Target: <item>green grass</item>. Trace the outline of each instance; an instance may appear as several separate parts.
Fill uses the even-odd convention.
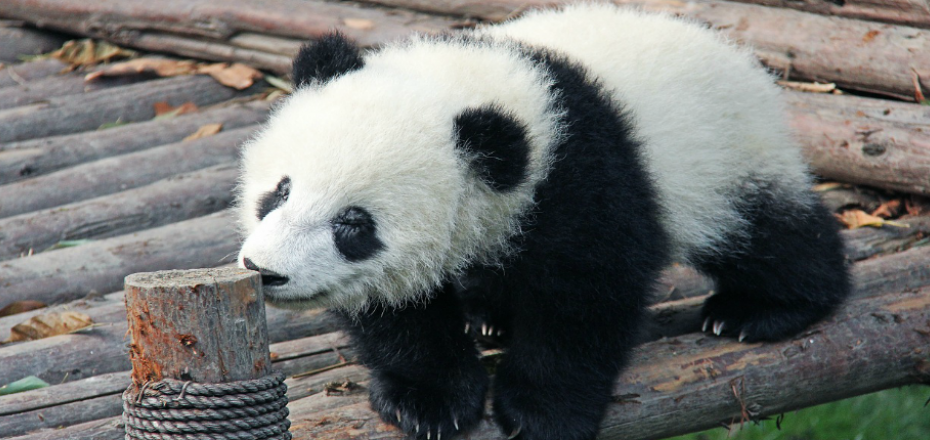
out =
[[[930,439],[930,407],[924,405],[930,397],[930,386],[909,386],[879,392],[791,412],[785,413],[779,431],[774,418],[756,424],[748,423],[741,429],[736,424],[729,433],[722,428],[676,437],[669,440],[926,440]]]

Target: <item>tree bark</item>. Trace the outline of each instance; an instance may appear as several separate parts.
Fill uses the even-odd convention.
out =
[[[156,102],[166,102],[173,106],[178,106],[186,102],[192,102],[198,106],[203,106],[250,94],[253,90],[237,91],[222,85],[206,75],[196,75],[153,80],[128,86],[82,94],[49,98],[47,102],[0,111],[0,126],[5,127],[0,133],[0,143],[93,130],[106,123],[143,121],[151,119],[156,115],[153,106]]]
[[[33,29],[11,26],[0,23],[0,41],[4,41],[0,46],[0,63],[15,63],[20,61],[20,57],[25,56],[31,56],[49,52],[58,48],[66,41],[66,36],[38,31]]]
[[[254,127],[243,127],[192,141],[184,141],[128,154],[105,158],[33,178],[0,186],[0,191],[4,196],[0,204],[0,218],[56,207],[66,204],[90,199],[149,184],[168,177],[217,165],[234,163],[238,154],[238,145],[254,131]]]
[[[63,96],[76,95],[137,83],[146,80],[141,76],[135,76],[115,77],[86,83],[82,74],[73,74],[49,77],[29,82],[23,85],[0,88],[0,110],[46,102],[50,98]]]
[[[9,65],[0,68],[0,88],[4,88],[13,86],[24,85],[29,82],[55,75],[65,70],[68,66],[57,59],[43,59],[39,60]]]
[[[15,301],[30,299],[51,304],[82,298],[92,292],[113,292],[121,287],[123,277],[132,273],[149,270],[180,269],[217,266],[229,262],[238,250],[238,236],[227,211],[136,233],[107,239],[27,257],[2,262],[3,278],[0,293],[0,308]]]
[[[238,168],[230,163],[167,178],[149,185],[106,196],[7,218],[0,219],[0,235],[3,239],[0,249],[0,260],[15,258],[30,251],[41,252],[64,240],[99,239],[116,236],[202,216],[226,209],[231,204]]]
[[[202,125],[221,123],[224,131],[260,123],[267,117],[269,104],[266,100],[242,104],[221,105],[216,108],[208,108],[194,113],[118,126],[104,130],[43,138],[4,144],[0,144],[0,184],[21,180],[94,160],[138,151],[151,147],[177,142],[198,130]]]
[[[911,193],[930,195],[930,106],[899,103],[883,100],[855,97],[790,92],[785,94],[789,106],[790,122],[804,148],[804,152],[817,174],[833,179]]]
[[[788,8],[817,13],[823,15],[852,18],[891,23],[924,28],[930,28],[930,5],[924,0],[836,0],[832,1],[814,0],[732,0],[734,1],[783,8]]]

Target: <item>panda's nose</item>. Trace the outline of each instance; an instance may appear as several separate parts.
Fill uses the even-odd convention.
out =
[[[244,266],[248,269],[258,271],[261,276],[263,286],[277,286],[282,285],[288,282],[288,277],[279,274],[270,270],[261,268],[248,258],[243,258]]]

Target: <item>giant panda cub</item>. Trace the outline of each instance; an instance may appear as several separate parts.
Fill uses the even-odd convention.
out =
[[[489,380],[475,349],[476,333],[502,335],[507,351],[493,378],[493,412],[504,433],[524,439],[594,439],[617,377],[627,362],[644,322],[646,304],[660,271],[674,261],[690,264],[717,281],[716,293],[704,304],[705,331],[746,341],[768,341],[790,337],[834,310],[850,290],[849,278],[835,221],[809,190],[811,179],[786,125],[777,87],[750,54],[687,20],[600,5],[587,4],[530,13],[516,20],[452,36],[417,36],[364,55],[340,34],[329,35],[304,47],[294,61],[295,92],[275,111],[269,123],[244,146],[238,209],[245,238],[239,257],[240,265],[261,272],[267,302],[287,309],[329,308],[340,317],[371,374],[370,402],[383,419],[418,439],[449,438],[473,428],[482,417]]]

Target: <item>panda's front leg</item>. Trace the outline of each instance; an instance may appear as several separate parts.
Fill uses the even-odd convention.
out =
[[[594,440],[608,404],[612,401],[614,382],[636,342],[639,327],[644,315],[642,307],[645,291],[642,286],[615,296],[580,280],[549,286],[562,289],[557,292],[515,291],[520,300],[515,310],[513,333],[510,346],[503,361],[497,368],[494,385],[494,411],[497,422],[509,438],[524,440]]]
[[[451,438],[474,427],[483,416],[488,380],[486,372],[480,363],[472,337],[463,331],[465,319],[457,298],[450,288],[445,288],[435,294],[429,302],[395,308],[375,305],[357,315],[338,314],[358,350],[361,362],[371,370],[370,403],[384,421],[399,427],[412,437],[419,439]]]

